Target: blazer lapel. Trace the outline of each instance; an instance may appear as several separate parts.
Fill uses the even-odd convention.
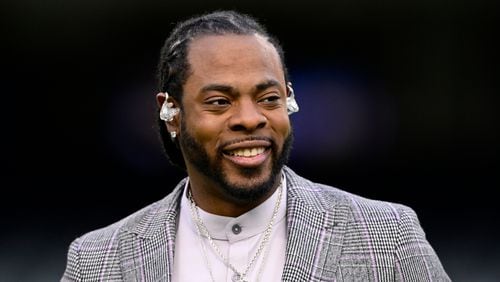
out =
[[[287,224],[288,237],[285,266],[283,273],[283,281],[334,281],[336,276],[348,214],[348,206],[342,203],[342,199],[332,199],[321,192],[321,188],[298,176],[289,169],[285,168],[288,186],[287,217]]]
[[[120,248],[121,270],[124,281],[171,281],[172,266],[174,259],[175,236],[177,227],[177,216],[180,198],[185,181],[181,181],[172,193],[162,200],[154,204],[146,214],[123,233],[120,239]]]

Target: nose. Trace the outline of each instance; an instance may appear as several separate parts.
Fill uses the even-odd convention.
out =
[[[232,115],[229,121],[229,126],[231,130],[236,131],[244,131],[251,132],[261,128],[265,127],[267,123],[267,119],[265,115],[264,116],[259,107],[254,101],[248,100],[244,100],[239,103],[238,107],[235,107]]]

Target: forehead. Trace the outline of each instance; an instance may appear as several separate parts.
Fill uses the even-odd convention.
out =
[[[191,71],[191,76],[198,78],[205,78],[216,79],[224,77],[228,78],[259,73],[266,76],[272,76],[279,81],[284,81],[284,75],[280,58],[274,46],[264,37],[258,34],[250,35],[238,35],[231,34],[227,35],[206,35],[195,39],[190,43],[188,55],[188,59]]]

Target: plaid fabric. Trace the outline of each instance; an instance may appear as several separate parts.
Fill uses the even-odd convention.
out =
[[[288,237],[286,259],[282,280],[287,281],[450,281],[433,249],[427,241],[414,211],[404,205],[366,199],[329,186],[314,183],[297,175],[290,169],[285,166],[284,171],[288,182],[287,219]],[[67,266],[61,281],[170,281],[174,254],[176,223],[182,189],[186,180],[182,180],[166,198],[147,207],[110,226],[86,234],[72,242],[69,248]]]

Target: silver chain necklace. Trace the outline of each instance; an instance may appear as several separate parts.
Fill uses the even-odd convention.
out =
[[[205,262],[210,274],[211,280],[215,282],[210,263],[207,254],[205,246],[202,240],[202,234],[208,239],[210,245],[215,252],[221,259],[225,265],[229,267],[235,274],[233,277],[233,281],[243,282],[248,274],[248,273],[257,259],[264,249],[269,240],[274,222],[278,213],[283,191],[282,183],[280,182],[278,189],[278,197],[270,220],[261,239],[258,249],[243,272],[240,272],[234,265],[230,263],[227,257],[222,253],[220,249],[215,243],[209,233],[199,214],[198,208],[192,196],[191,189],[188,190],[188,197],[190,201],[190,207],[192,219],[196,223],[196,227],[199,237]],[[261,272],[263,267],[258,271]]]

